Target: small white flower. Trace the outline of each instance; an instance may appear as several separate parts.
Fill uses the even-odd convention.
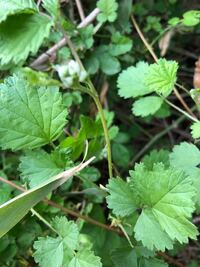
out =
[[[62,79],[62,83],[63,83],[65,87],[71,87],[73,84],[73,77],[69,77],[71,76],[64,78]]]
[[[62,79],[68,75],[68,66],[66,65],[55,65],[55,68],[58,73],[59,77]]]
[[[75,76],[75,75],[79,76],[80,74],[81,69],[80,68],[79,64],[75,61],[74,60],[70,60],[68,63],[68,67],[69,73],[71,76]]]
[[[79,77],[79,81],[82,82],[87,78],[88,74],[85,70],[82,70],[80,73]]]

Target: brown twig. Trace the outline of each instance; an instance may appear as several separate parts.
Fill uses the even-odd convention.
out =
[[[68,40],[64,37],[59,42],[54,45],[41,55],[29,65],[31,66],[29,67],[36,68],[40,65],[41,65],[51,58],[51,56],[57,52],[58,50],[66,45]],[[90,24],[96,17],[99,13],[101,11],[97,8],[95,8],[77,27],[78,28],[83,28]]]
[[[169,264],[173,264],[174,266],[181,267],[187,267],[185,265],[179,262],[175,259],[172,257],[171,257],[165,253],[163,252],[157,252],[158,255],[165,259],[165,261],[169,263]]]
[[[134,26],[138,34],[143,42],[145,46],[148,50],[153,58],[155,62],[158,62],[158,58],[155,53],[153,49],[144,36],[144,35],[141,30],[135,19],[133,15],[131,15],[131,19]],[[174,86],[174,93],[185,109],[192,117],[196,118],[196,117],[179,93],[177,89]]]
[[[50,200],[46,199],[44,199],[43,202],[46,203],[51,206],[59,209],[68,215],[69,214],[74,217],[82,219],[87,222],[94,225],[102,228],[108,231],[111,231],[116,233],[120,235],[120,236],[124,236],[124,233],[119,229],[113,227],[109,225],[104,224],[93,219],[89,217],[78,213],[72,210],[62,206]],[[166,260],[166,262],[173,264],[174,266],[181,267],[187,267],[175,259],[163,252],[157,252],[157,255],[160,256]],[[6,178],[0,177],[0,181],[11,186],[11,187],[15,188],[20,191],[24,192],[27,190],[21,186],[16,185],[14,182],[4,179]]]
[[[83,20],[84,22],[85,16],[84,11],[82,5],[81,0],[75,0],[78,11],[82,22]]]

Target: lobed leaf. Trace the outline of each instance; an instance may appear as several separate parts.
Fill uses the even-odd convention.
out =
[[[136,199],[134,193],[131,189],[127,183],[120,178],[112,178],[114,179],[110,179],[108,184],[107,187],[110,195],[107,198],[108,207],[113,210],[113,212],[117,215],[121,216],[125,216],[129,215],[135,211],[136,209]]]
[[[116,0],[99,0],[97,3],[97,7],[99,8],[101,12],[97,17],[98,21],[102,23],[107,21],[111,22],[115,21],[117,17],[117,13],[116,13],[118,6]]]
[[[59,237],[55,238],[49,237],[41,237],[35,242],[34,243],[34,248],[36,251],[33,255],[36,263],[39,263],[39,266],[44,267],[60,267],[62,266],[63,258],[63,246],[62,239]]]
[[[176,78],[178,67],[178,63],[174,61],[168,61],[165,59],[159,59],[157,63],[153,64],[150,65],[148,74],[145,81],[147,86],[158,93],[164,96],[168,96],[171,92],[172,91],[176,81],[177,77]]]

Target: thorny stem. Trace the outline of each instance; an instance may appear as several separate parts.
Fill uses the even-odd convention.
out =
[[[155,53],[153,49],[149,43],[147,41],[142,32],[133,15],[131,15],[131,19],[134,26],[138,34],[146,47],[150,53],[153,58],[155,62],[158,62],[158,58]],[[192,120],[196,120],[196,118],[194,114],[193,114],[191,110],[187,105],[181,96],[176,88],[173,89],[176,96],[179,100],[183,106],[187,111],[190,114],[186,115],[191,118],[192,117],[193,117]],[[185,111],[177,107],[176,108],[177,110],[182,113],[185,114]],[[171,103],[170,105],[175,108],[175,105]],[[170,103],[166,101],[168,104]]]
[[[82,219],[87,222],[102,228],[108,231],[111,231],[116,233],[121,236],[124,236],[124,232],[119,229],[113,227],[99,222],[87,216],[85,216],[74,211],[70,209],[64,207],[50,200],[44,199],[46,200],[42,201],[50,205],[59,209],[65,213],[65,214],[69,214],[73,216],[74,217]],[[158,256],[160,256],[164,258],[167,262],[173,264],[178,267],[186,267],[181,263],[176,260],[165,253],[163,252],[157,252]],[[6,178],[0,177],[0,181],[9,185],[19,190],[20,191],[25,192],[26,190],[22,187],[17,185],[11,181],[4,179]]]

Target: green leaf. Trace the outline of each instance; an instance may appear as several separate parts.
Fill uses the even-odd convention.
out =
[[[25,180],[23,181],[28,181],[28,183],[31,188],[38,185],[53,176],[56,175],[64,170],[67,165],[66,158],[64,154],[59,151],[55,151],[50,154],[42,150],[37,150],[39,151],[31,151],[26,153],[26,155],[21,157],[20,160],[21,162],[19,166],[19,169],[21,173],[21,177]]]
[[[15,64],[23,63],[27,58],[30,53],[35,54],[38,50],[45,38],[49,36],[50,30],[53,24],[53,23],[48,17],[37,14],[21,14],[9,17],[7,20],[0,24],[0,37],[1,35],[0,44],[0,63],[3,68],[7,68],[8,64],[12,64],[17,65]]]
[[[132,46],[132,40],[129,38],[120,34],[120,32],[115,32],[112,36],[111,41],[112,39],[112,44],[110,46],[110,54],[114,56],[117,56],[122,55],[126,53],[131,50]]]
[[[109,196],[107,197],[107,201],[109,209],[112,209],[114,214],[118,215],[123,217],[132,214],[136,209],[136,199],[134,193],[128,184],[120,178],[112,178],[114,179],[110,179],[107,188],[109,192]]]
[[[43,7],[48,11],[50,15],[56,18],[59,16],[59,8],[60,8],[59,4],[59,0],[42,0],[43,4]]]
[[[169,236],[166,233],[161,227],[153,214],[150,210],[144,210],[139,217],[136,224],[134,228],[136,240],[141,241],[144,246],[151,250],[159,250],[164,251],[166,247],[168,249],[172,249],[173,247],[173,243]]]
[[[152,170],[155,163],[163,163],[163,164],[167,169],[170,165],[169,160],[169,151],[167,150],[161,149],[159,150],[152,150],[149,155],[145,155],[142,161],[144,164],[146,169],[151,171]]]
[[[110,47],[107,45],[101,45],[94,51],[93,56],[90,60],[92,59],[92,67],[96,69],[100,68],[105,74],[109,75],[113,75],[119,72],[121,68],[121,66],[119,60],[111,54]],[[98,63],[96,66],[95,59],[98,59]]]
[[[36,240],[34,243],[34,249],[36,250],[34,254],[33,255],[36,262],[37,263],[42,267],[60,267],[62,266],[63,258],[63,243],[61,238],[60,237],[56,238],[48,237],[40,237],[37,242]]]
[[[191,127],[190,127],[192,131],[191,132],[193,138],[195,139],[200,138],[200,122],[197,122],[193,123]]]
[[[72,221],[68,221],[66,217],[62,216],[64,217],[55,217],[52,223],[52,225],[57,232],[63,239],[64,244],[67,248],[69,251],[69,249],[73,251],[74,250],[77,248],[78,243],[79,231],[77,225]]]
[[[115,21],[117,17],[117,13],[116,13],[118,6],[116,0],[99,0],[97,3],[97,7],[100,9],[101,13],[97,16],[97,20],[102,23],[107,21],[112,22],[114,22]]]
[[[143,62],[138,62],[140,63],[137,63],[136,67],[130,67],[122,72],[119,76],[117,81],[119,90],[118,92],[121,97],[126,98],[142,96],[154,91],[154,89],[150,90],[145,84],[145,80],[147,73],[148,75],[149,66],[147,63]]]
[[[143,97],[138,100],[134,102],[132,110],[134,115],[137,116],[145,117],[151,115],[152,115],[158,111],[161,106],[163,102],[163,101],[160,97],[156,96],[145,96],[147,97]]]
[[[200,152],[198,148],[193,144],[187,143],[188,142],[183,142],[178,145],[174,146],[173,151],[170,155],[170,165],[174,167],[183,170],[187,173],[189,174],[192,169],[197,166],[200,162]]]
[[[79,29],[79,35],[76,40],[75,38],[75,44],[76,42],[77,46],[79,46],[82,51],[83,48],[90,49],[92,47],[94,42],[93,35],[94,28],[93,25],[90,25],[84,28]]]
[[[170,248],[173,241],[177,240],[181,243],[185,243],[188,242],[188,238],[196,239],[197,231],[196,227],[188,220],[194,210],[194,201],[193,199],[196,193],[195,187],[192,184],[192,180],[181,171],[172,169],[173,168],[165,169],[162,164],[154,164],[153,172],[145,170],[144,165],[141,164],[136,166],[135,171],[130,172],[131,176],[130,181],[131,185],[135,191],[135,194],[138,194],[143,211],[137,222],[134,230],[136,239],[142,241],[143,245],[148,247],[150,249],[164,250],[165,247]],[[149,232],[144,233],[144,225],[149,226]]]
[[[138,266],[137,261],[137,257],[136,253],[133,248],[127,247],[120,248],[122,247],[120,247],[111,252],[111,258],[114,263],[114,266],[116,267],[120,267],[131,266],[136,267]]]
[[[66,122],[66,111],[62,105],[62,98],[57,87],[45,87],[31,86],[20,76],[14,75],[14,76],[7,78],[3,84],[0,84],[0,146],[4,149],[10,148],[14,150],[23,149],[30,149],[42,146],[55,140],[59,137]]]
[[[69,264],[68,267],[102,267],[102,264],[99,257],[95,256],[93,252],[87,249],[83,249],[79,251],[78,251],[74,258],[72,260]]]
[[[174,18],[169,19],[168,24],[174,26],[175,26],[181,22],[180,18],[176,17],[172,17]]]
[[[99,58],[100,63],[100,67],[103,72],[108,75],[113,75],[119,72],[121,68],[119,60],[115,57],[114,57],[108,53],[102,53],[100,57]]]
[[[159,59],[157,63],[153,64],[150,65],[148,75],[147,73],[146,81],[146,85],[151,89],[164,96],[168,96],[171,92],[172,91],[175,84],[177,78],[176,75],[177,75],[178,63],[174,61],[168,61],[165,59]]]
[[[131,155],[129,150],[125,145],[113,142],[112,146],[112,150],[113,160],[117,165],[123,168],[129,167],[128,166],[130,161]]]
[[[88,165],[94,158],[92,158],[84,163],[83,163],[64,172],[63,172],[56,176],[51,178],[47,181],[39,186],[36,187],[23,193],[0,206],[0,238],[3,236],[23,218],[33,206],[34,206],[53,190],[65,182],[76,173],[80,171]]]
[[[37,11],[37,7],[33,0],[11,0],[7,1],[3,0],[0,0],[0,23],[6,20],[8,16],[9,16],[21,13],[34,13]]]
[[[200,11],[196,10],[192,10],[185,12],[183,15],[183,19],[182,23],[186,26],[194,26],[200,23]]]

